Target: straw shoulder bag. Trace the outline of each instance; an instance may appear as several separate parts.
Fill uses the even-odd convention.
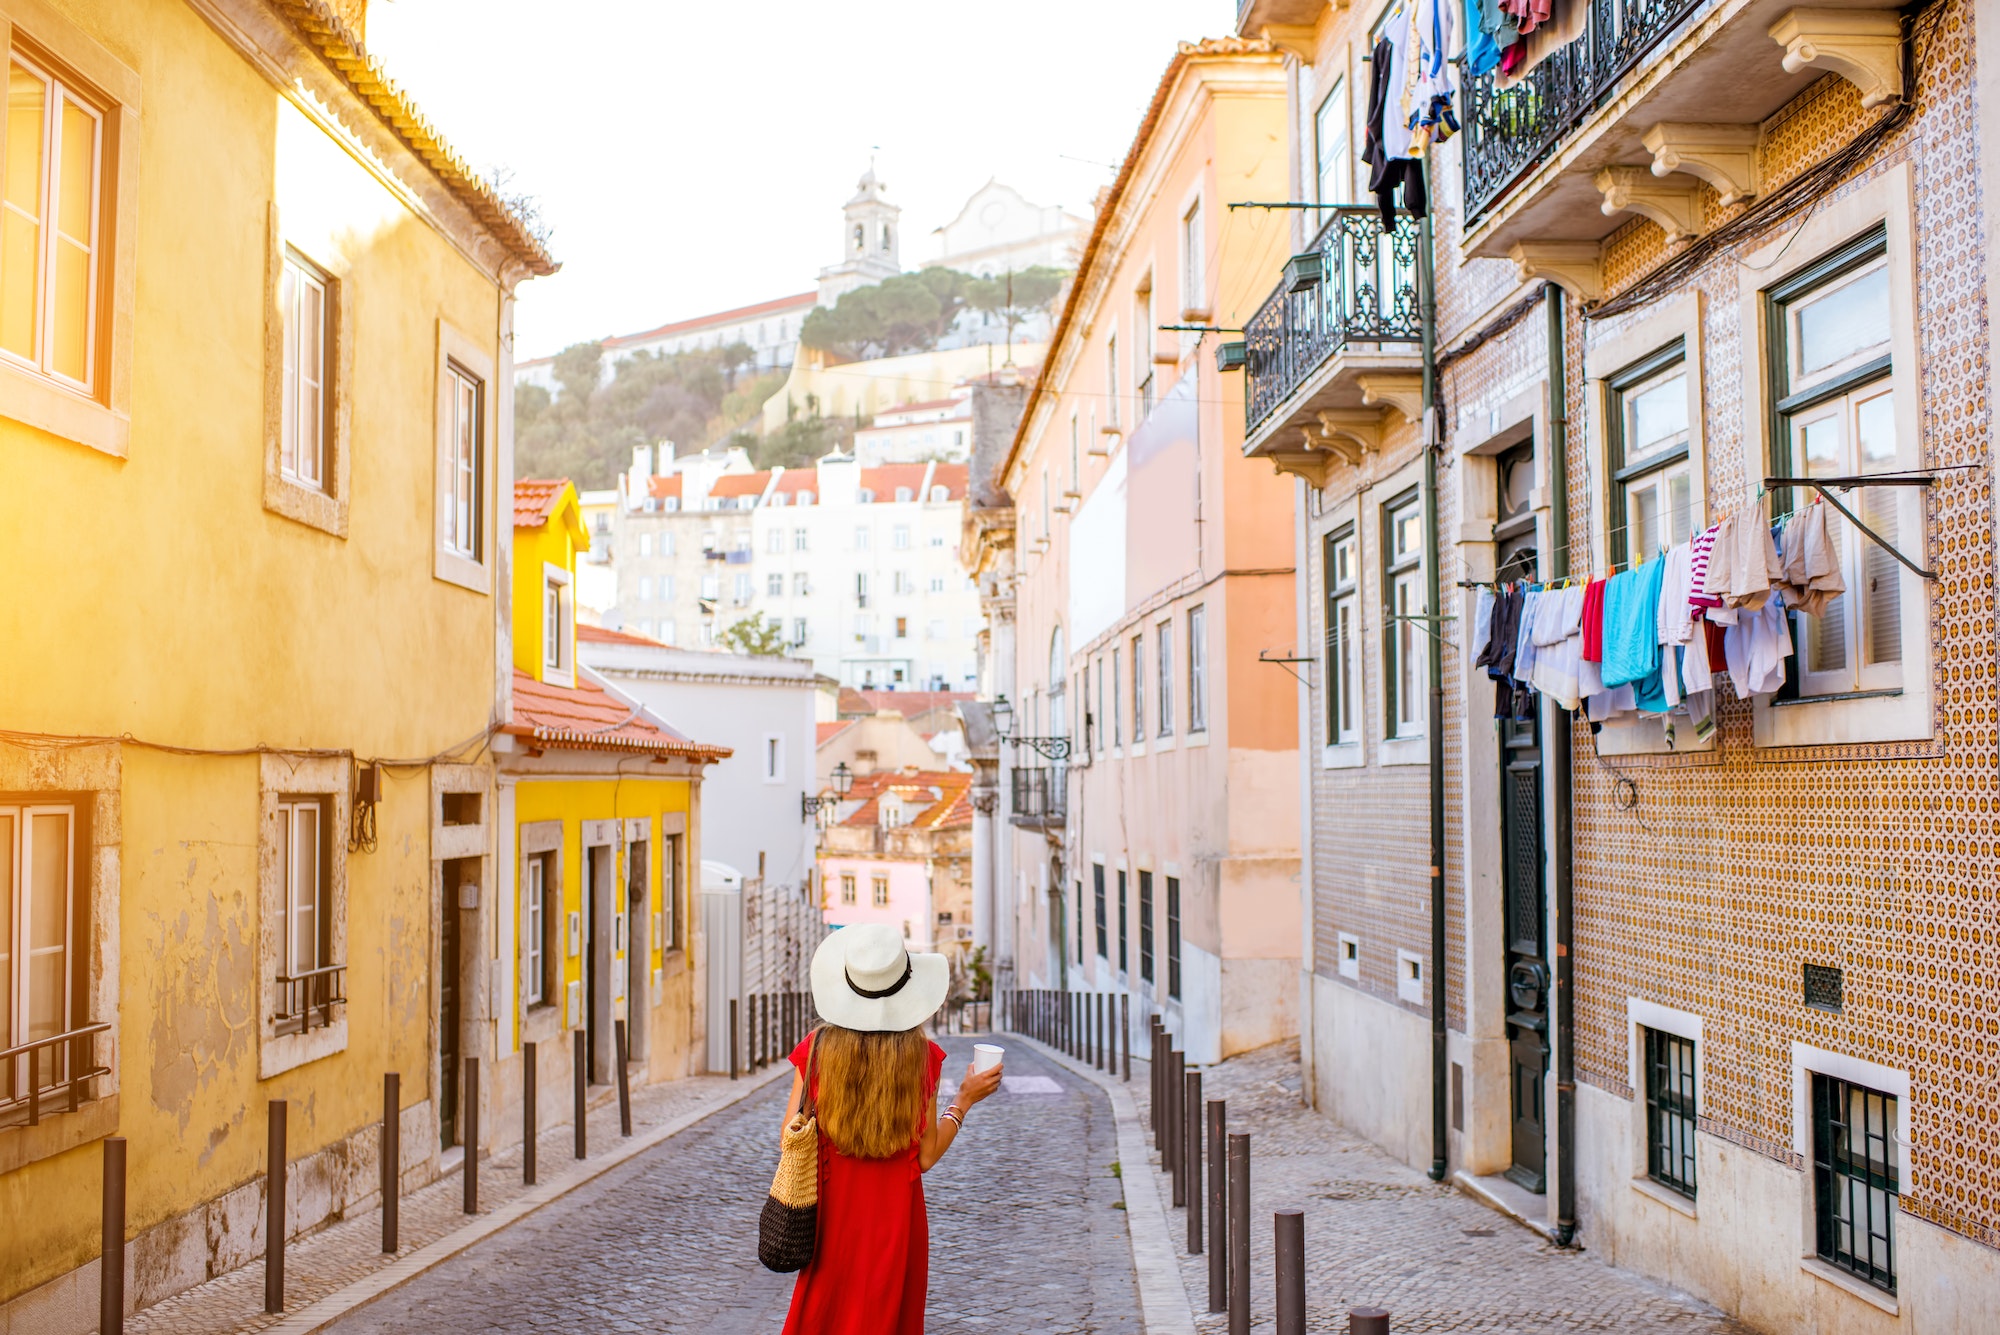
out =
[[[762,1265],[778,1273],[796,1272],[811,1264],[815,1253],[819,1180],[819,1138],[813,1084],[816,1039],[809,1052],[801,1110],[789,1120],[782,1133],[780,1161],[761,1214],[758,1253]]]

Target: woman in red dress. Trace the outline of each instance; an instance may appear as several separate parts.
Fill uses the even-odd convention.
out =
[[[928,1278],[929,1242],[922,1176],[951,1147],[968,1109],[998,1088],[1001,1068],[966,1073],[955,1103],[933,1116],[944,1053],[920,1028],[942,1005],[949,982],[944,956],[908,953],[899,934],[886,924],[863,924],[836,930],[818,948],[812,966],[813,999],[823,1023],[791,1052],[796,1073],[785,1122],[800,1110],[810,1074],[819,1127],[820,1161],[817,1239],[813,1263],[798,1274],[784,1335],[922,1335]]]

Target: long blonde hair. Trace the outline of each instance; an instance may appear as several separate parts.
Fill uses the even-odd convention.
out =
[[[920,1027],[900,1032],[863,1032],[822,1023],[814,1039],[818,1090],[817,1105],[819,1126],[840,1152],[852,1158],[887,1159],[909,1150],[916,1138],[922,1121],[929,1043]]]

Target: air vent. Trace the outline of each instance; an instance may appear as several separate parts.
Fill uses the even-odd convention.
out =
[[[1835,1013],[1843,1010],[1843,971],[1836,967],[1806,963],[1803,967],[1803,1003],[1809,1007]]]

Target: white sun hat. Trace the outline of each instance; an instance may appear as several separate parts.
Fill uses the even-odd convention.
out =
[[[942,954],[911,954],[899,933],[888,924],[855,924],[833,930],[817,949],[810,970],[815,1007],[823,1020],[846,1029],[868,1032],[900,1032],[916,1028],[934,1015],[943,1004],[949,987],[949,965]]]

